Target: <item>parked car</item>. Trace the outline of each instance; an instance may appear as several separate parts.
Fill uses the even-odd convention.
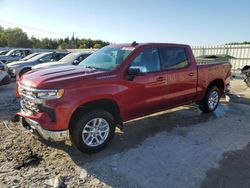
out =
[[[5,85],[9,83],[10,83],[11,79],[7,72],[5,71],[0,70],[0,87],[1,85]]]
[[[4,51],[0,51],[0,55],[4,55],[9,52],[7,51],[9,50],[2,50]]]
[[[22,61],[26,61],[42,53],[37,52],[35,53],[33,53],[19,60],[11,62],[12,63],[8,66],[10,66],[17,63],[21,61],[24,62]],[[6,66],[7,68],[7,65]],[[11,74],[11,71],[10,72]]]
[[[40,52],[34,52],[36,53],[31,53],[31,54],[19,60],[22,61],[26,61],[32,58],[33,57],[37,56],[38,55],[42,53]]]
[[[31,70],[33,65],[34,66],[43,63],[49,62],[52,61],[57,61],[59,60],[68,54],[70,52],[45,52],[47,53],[42,53],[26,61],[22,61],[14,62],[8,64],[9,74],[13,77],[19,76],[20,77],[25,73]]]
[[[0,61],[2,61],[2,62],[7,64],[8,63],[13,62],[11,61],[16,61],[23,58],[28,55],[32,53],[33,52],[29,49],[14,49],[12,50],[11,50],[4,55],[0,55]]]
[[[202,111],[206,113],[210,113],[214,111],[219,104],[220,98],[223,94],[230,80],[231,65],[228,63],[216,63],[201,65],[197,65],[191,49],[189,45],[155,43],[143,44],[138,44],[135,42],[131,44],[111,45],[103,48],[88,57],[77,66],[67,66],[41,70],[27,73],[18,82],[19,87],[18,90],[21,97],[21,104],[22,110],[16,115],[19,115],[23,126],[38,134],[45,139],[52,141],[63,141],[69,138],[78,149],[83,152],[95,152],[99,150],[109,143],[115,132],[115,127],[123,127],[123,122],[178,106],[195,102],[197,103]]]
[[[45,68],[49,68],[61,66],[72,65],[77,65],[83,60],[91,54],[93,53],[91,52],[77,52],[75,53],[71,53],[67,55],[58,61],[56,62],[51,62],[40,64],[37,65],[32,67],[32,70],[42,69]]]

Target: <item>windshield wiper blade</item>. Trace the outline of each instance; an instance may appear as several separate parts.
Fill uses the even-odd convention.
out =
[[[95,67],[89,66],[84,66],[85,68],[96,69]]]

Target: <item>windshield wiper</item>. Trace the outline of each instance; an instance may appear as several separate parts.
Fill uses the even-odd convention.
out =
[[[86,66],[87,65],[84,66],[85,68],[96,69],[95,67],[89,66],[88,65]]]
[[[101,68],[95,67],[94,67],[87,65],[82,66],[85,68],[89,68],[94,70],[107,71],[109,70]]]

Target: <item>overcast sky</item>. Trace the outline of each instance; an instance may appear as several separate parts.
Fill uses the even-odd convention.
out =
[[[250,41],[250,0],[211,0],[207,1],[195,0],[129,0],[122,1],[116,0],[90,0],[86,1],[80,0],[76,1],[72,0],[42,0],[38,1],[34,0],[0,0],[0,25],[4,27],[21,27],[29,36],[33,35],[40,38],[46,37],[57,38],[69,36],[70,38],[73,32],[79,38],[85,38],[100,39],[116,43],[137,41],[140,42],[169,42],[184,43],[194,45],[209,45],[222,44],[230,42],[235,42]]]

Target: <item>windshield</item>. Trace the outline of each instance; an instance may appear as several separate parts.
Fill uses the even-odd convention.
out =
[[[84,60],[78,65],[81,66],[85,66],[85,67],[97,69],[109,71],[114,69],[118,66],[123,63],[123,62],[127,57],[127,56],[131,54],[131,53],[134,49],[134,47],[125,47],[121,48],[117,47],[104,47],[91,55]]]
[[[23,58],[22,60],[26,60],[30,59],[35,56],[39,54],[40,53],[33,53]]]
[[[48,53],[42,53],[40,54],[35,56],[29,59],[29,61],[35,61],[45,56],[46,55],[50,54]]]
[[[8,53],[8,51],[0,51],[0,55],[4,55]]]
[[[6,56],[9,56],[16,50],[12,49],[14,50],[10,50],[10,51],[6,53]]]
[[[78,53],[71,53],[67,55],[66,56],[59,60],[59,62],[63,62],[68,63],[72,62],[78,57]]]

